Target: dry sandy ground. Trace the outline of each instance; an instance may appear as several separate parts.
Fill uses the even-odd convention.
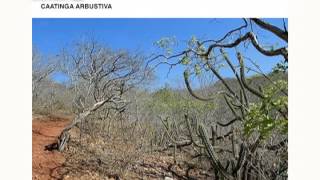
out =
[[[56,117],[51,117],[33,116],[32,133],[32,139],[33,137],[32,146],[33,146],[32,153],[33,160],[32,161],[32,180],[58,180],[62,179],[69,180],[88,180],[101,179],[106,180],[115,179],[119,179],[112,176],[108,177],[102,177],[90,171],[84,173],[79,171],[74,174],[70,173],[64,174],[66,169],[66,160],[61,152],[53,151],[45,151],[44,146],[53,143],[57,138],[61,131],[67,124],[70,121],[71,117],[62,118]],[[180,165],[173,165],[173,157],[165,154],[160,154],[158,155],[152,155],[141,158],[140,162],[137,162],[131,170],[131,171],[125,179],[166,179],[166,177],[174,177],[171,179],[213,179],[204,171],[199,169],[195,169],[188,172],[187,167],[180,167]]]
[[[44,150],[44,146],[54,142],[59,134],[63,128],[69,121],[68,119],[58,118],[53,118],[33,117],[32,130],[32,180],[41,180],[60,179],[60,178],[57,172],[65,160],[62,154],[56,151],[52,151],[52,152]]]

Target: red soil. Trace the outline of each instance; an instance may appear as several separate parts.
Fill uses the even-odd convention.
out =
[[[62,154],[56,151],[52,151],[52,152],[44,150],[44,146],[54,142],[61,131],[65,127],[69,120],[60,118],[50,118],[46,117],[46,118],[40,117],[42,118],[33,118],[32,129],[32,180],[43,180],[60,179],[58,171],[61,166],[65,160]]]

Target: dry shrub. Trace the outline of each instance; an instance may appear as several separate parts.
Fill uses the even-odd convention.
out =
[[[106,121],[101,121],[101,119],[95,118],[79,126],[83,128],[82,134],[79,129],[74,129],[71,133],[72,137],[65,152],[64,152],[67,158],[66,166],[69,172],[70,170],[69,176],[72,174],[81,174],[85,175],[87,171],[97,174],[101,177],[118,176],[124,178],[134,165],[149,149],[147,148],[149,144],[151,135],[150,127],[147,123],[122,121],[118,119],[114,119],[112,122]]]

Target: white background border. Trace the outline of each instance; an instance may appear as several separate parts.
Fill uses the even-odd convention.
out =
[[[96,11],[86,12],[71,12],[51,11],[43,12],[35,6],[41,1],[11,1],[1,2],[1,25],[0,42],[1,46],[0,75],[1,88],[0,99],[1,105],[0,110],[1,114],[0,135],[0,179],[14,179],[21,180],[32,178],[32,142],[31,79],[32,62],[31,64],[32,43],[31,32],[32,16],[37,17],[165,17],[280,17],[289,17],[289,102],[289,180],[318,179],[320,177],[318,168],[320,160],[319,136],[320,128],[320,107],[319,102],[320,98],[320,76],[319,43],[319,34],[320,30],[317,15],[319,18],[319,3],[315,0],[303,1],[291,0],[289,6],[289,0],[199,0],[195,1],[179,0],[116,0],[104,1],[108,3],[112,3],[113,9],[100,13]]]
[[[44,10],[40,8],[40,4],[46,1],[42,0],[33,0],[32,5],[32,13],[33,17],[125,17],[135,18],[156,17],[164,17],[162,18],[171,17],[195,17],[193,18],[202,17],[288,17],[288,4],[289,0],[270,0],[266,1],[262,0],[195,0],[188,0],[56,0],[62,3],[66,2],[73,3],[80,1],[82,3],[108,3],[112,4],[112,10],[88,10],[84,11],[74,10],[59,10],[55,9],[51,10],[46,9]]]

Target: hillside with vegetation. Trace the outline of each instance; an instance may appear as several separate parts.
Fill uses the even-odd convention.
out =
[[[192,37],[184,50],[175,55],[171,38],[164,38],[154,43],[162,52],[147,58],[139,53],[134,53],[124,50],[114,50],[95,40],[79,41],[74,46],[63,49],[58,57],[47,57],[34,47],[33,54],[33,147],[33,179],[186,179],[226,179],[235,180],[272,179],[276,180],[287,179],[288,157],[288,71],[287,30],[268,23],[263,19],[242,19],[243,25],[227,32],[221,40],[202,40]],[[167,65],[169,71],[175,71],[176,66],[183,67],[183,81],[184,87],[178,88],[168,84],[156,89],[150,88],[155,78],[154,69],[160,65]],[[258,62],[253,62],[244,48],[249,47],[264,56],[280,58],[268,72],[262,71]],[[285,46],[265,47],[257,41],[257,34],[250,28],[249,24],[278,38]],[[54,73],[63,73],[69,80],[63,83],[53,79]],[[49,157],[55,157],[58,161],[48,161]],[[42,157],[48,157],[36,159],[36,155]],[[226,70],[231,73],[225,75]]]

